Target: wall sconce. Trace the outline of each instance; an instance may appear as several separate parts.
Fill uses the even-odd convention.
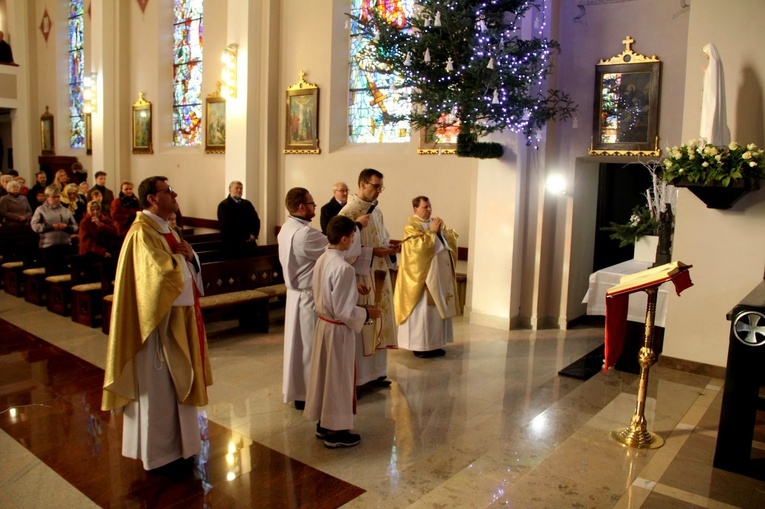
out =
[[[97,73],[93,71],[90,75],[83,78],[83,96],[84,100],[83,107],[85,113],[92,113],[97,111]]]
[[[546,190],[551,193],[557,195],[567,195],[569,191],[568,188],[568,184],[565,177],[560,174],[555,173],[549,175],[546,180],[545,185]]]
[[[237,98],[237,57],[238,45],[234,43],[228,45],[226,49],[223,50],[222,57],[223,68],[222,69],[221,75],[223,86],[221,94],[224,98]]]

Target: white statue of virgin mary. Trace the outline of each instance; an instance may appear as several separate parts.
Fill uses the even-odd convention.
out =
[[[704,75],[701,114],[700,137],[705,139],[707,143],[719,146],[730,144],[730,131],[727,125],[727,116],[724,77],[723,68],[720,56],[714,44],[710,43],[703,46],[703,51],[708,60]]]

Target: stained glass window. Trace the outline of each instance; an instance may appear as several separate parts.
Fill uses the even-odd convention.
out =
[[[350,49],[349,135],[349,141],[353,143],[389,143],[406,142],[410,140],[409,123],[404,121],[393,121],[391,116],[408,114],[411,110],[410,90],[397,85],[401,80],[383,73],[385,69],[373,58],[369,37],[360,33],[359,24],[351,20]],[[414,0],[351,0],[351,13],[355,16],[365,17],[374,9],[394,24],[402,26],[406,19],[412,15]]]
[[[174,0],[173,71],[174,80],[173,87],[173,146],[186,146],[201,145],[202,131],[201,127],[202,111],[201,89],[202,81],[203,12],[203,0]]]
[[[83,0],[69,0],[68,26],[69,30],[68,62],[69,68],[69,104],[70,126],[70,148],[85,148],[85,126],[83,110],[83,96],[84,54],[83,45],[84,37],[83,14]]]

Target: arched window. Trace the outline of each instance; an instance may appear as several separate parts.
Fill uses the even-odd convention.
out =
[[[173,72],[174,79],[173,88],[173,146],[189,146],[200,145],[202,133],[201,127],[202,111],[201,89],[202,83],[203,9],[203,0],[174,0]]]
[[[407,115],[411,109],[409,90],[398,86],[396,78],[381,72],[381,67],[372,56],[369,47],[369,37],[360,33],[358,24],[351,19],[350,48],[349,138],[350,143],[387,143],[410,142],[410,131],[408,122],[391,120],[391,115]],[[351,15],[365,17],[374,9],[393,23],[401,25],[413,12],[413,0],[351,0]]]
[[[69,75],[69,103],[70,125],[70,148],[85,148],[85,125],[83,111],[83,83],[84,53],[83,46],[84,36],[83,13],[83,0],[69,0],[69,13],[68,17],[69,39],[68,55]]]

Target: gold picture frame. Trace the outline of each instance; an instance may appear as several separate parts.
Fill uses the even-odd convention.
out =
[[[92,114],[88,112],[85,116],[85,141],[86,155],[92,155]]]
[[[46,105],[45,113],[41,115],[40,122],[41,146],[41,151],[42,155],[55,155],[55,140],[54,117],[49,111],[49,107]]]
[[[205,131],[205,153],[216,154],[225,154],[226,142],[226,100],[217,91],[206,98]]]
[[[286,90],[286,133],[284,154],[320,154],[318,131],[319,87],[304,80],[305,74],[302,70],[300,76],[300,81]]]
[[[660,156],[658,131],[659,113],[661,61],[654,55],[650,56],[635,53],[631,47],[635,41],[628,35],[622,42],[625,46],[625,51],[607,60],[601,60],[596,67],[596,80],[594,106],[593,131],[589,155],[643,156],[652,157]]]
[[[139,100],[132,104],[132,154],[153,154],[152,131],[152,114],[151,103],[145,100],[143,92],[139,92]]]
[[[449,155],[456,154],[457,138],[460,128],[460,120],[453,115],[449,114],[443,114],[440,118],[438,122],[429,128],[420,130],[419,144],[417,152],[420,155]]]

